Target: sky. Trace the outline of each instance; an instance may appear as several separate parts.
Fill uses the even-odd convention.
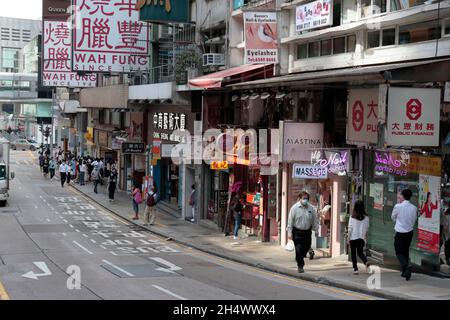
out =
[[[36,19],[40,20],[42,15],[42,0],[0,0],[0,16],[7,17],[19,18],[30,19]]]

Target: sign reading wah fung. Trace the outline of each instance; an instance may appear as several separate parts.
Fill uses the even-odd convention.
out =
[[[150,22],[174,22],[185,23],[189,22],[189,0],[138,0],[136,6],[140,11],[140,20]]]

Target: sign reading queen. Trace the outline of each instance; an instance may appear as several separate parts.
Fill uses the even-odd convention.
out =
[[[73,34],[73,71],[103,72],[128,72],[148,69],[149,29],[149,24],[139,20],[139,11],[136,7],[137,0],[73,0],[75,26]]]

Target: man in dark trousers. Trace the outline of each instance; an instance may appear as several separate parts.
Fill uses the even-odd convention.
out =
[[[287,229],[289,240],[293,240],[295,247],[297,264],[299,273],[303,273],[305,264],[304,259],[311,247],[312,235],[312,231],[314,231],[317,237],[319,225],[317,216],[314,209],[309,202],[310,196],[305,190],[299,194],[299,201],[293,205],[289,213]]]
[[[417,218],[417,207],[410,203],[410,200],[412,196],[412,191],[408,189],[404,189],[401,194],[400,199],[401,202],[395,205],[392,214],[392,219],[395,224],[395,231],[396,231],[394,244],[396,255],[401,265],[402,271],[401,276],[405,278],[408,282],[410,280],[412,272],[409,262],[409,253],[410,247],[413,237],[413,231]]]

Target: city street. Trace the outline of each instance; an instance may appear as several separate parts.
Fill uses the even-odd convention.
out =
[[[201,300],[258,299],[375,299],[370,296],[312,283],[267,272],[222,259],[167,241],[121,219],[99,207],[69,186],[61,187],[59,180],[45,179],[39,171],[35,151],[11,151],[11,170],[17,175],[11,182],[10,198],[6,207],[0,208],[0,299],[152,299]]]

